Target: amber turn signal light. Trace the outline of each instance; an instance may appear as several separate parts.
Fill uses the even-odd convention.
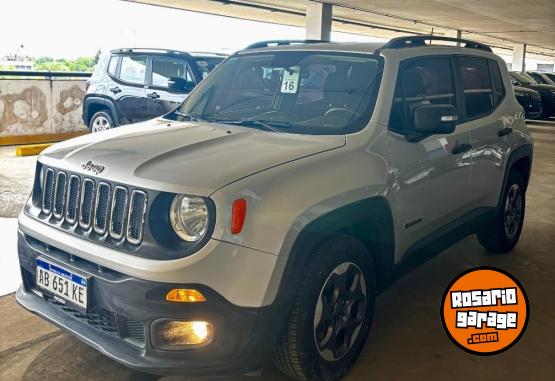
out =
[[[193,303],[202,302],[206,301],[206,300],[202,293],[196,290],[192,289],[172,289],[167,293],[166,297],[166,301],[175,302]]]

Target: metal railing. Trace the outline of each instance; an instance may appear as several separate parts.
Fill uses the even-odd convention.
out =
[[[25,78],[30,77],[41,77],[46,79],[63,78],[88,78],[93,74],[89,72],[66,72],[44,71],[38,71],[4,70],[0,70],[0,78],[8,77],[21,77]]]

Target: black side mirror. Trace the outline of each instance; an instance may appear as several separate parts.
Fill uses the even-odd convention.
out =
[[[442,134],[452,133],[455,129],[458,116],[456,107],[452,105],[436,104],[426,104],[415,107],[413,115],[413,126],[414,133],[423,135]]]
[[[173,77],[168,80],[169,89],[170,89],[177,92],[188,92],[192,91],[195,86],[190,82],[182,78],[177,77]]]

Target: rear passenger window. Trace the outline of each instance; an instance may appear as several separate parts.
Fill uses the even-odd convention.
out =
[[[108,67],[108,73],[112,75],[112,76],[116,76],[117,65],[118,63],[119,57],[117,56],[112,56],[110,59],[110,61]]]
[[[495,98],[495,104],[497,105],[501,102],[505,95],[505,90],[500,71],[498,64],[494,61],[489,61],[490,70],[491,72],[494,86]]]
[[[142,57],[135,57],[125,56],[122,57],[120,73],[120,79],[127,82],[135,84],[144,85],[145,81],[146,65],[146,58]]]
[[[488,64],[486,59],[471,57],[459,57],[457,60],[464,94],[466,113],[466,117],[470,119],[475,118],[490,113],[494,107],[494,95],[492,87],[492,83],[490,78]]]
[[[413,127],[413,119],[414,109],[420,105],[429,104],[443,104],[456,106],[452,71],[449,58],[431,58],[429,59],[420,59],[401,65],[400,71],[398,76],[390,119],[390,129],[394,131],[403,133],[411,131]]]

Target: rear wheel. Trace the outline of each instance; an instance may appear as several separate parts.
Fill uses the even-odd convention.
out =
[[[492,224],[482,229],[478,234],[479,241],[483,247],[492,252],[506,253],[512,250],[518,241],[522,230],[525,212],[525,186],[524,181],[520,173],[516,171],[510,171],[508,179],[503,194],[502,204],[495,219]]]
[[[114,124],[113,119],[109,112],[105,111],[99,111],[94,114],[89,124],[89,128],[92,133],[104,131],[113,128]]]
[[[367,338],[374,310],[375,294],[375,278],[373,264],[369,253],[361,242],[348,236],[339,236],[324,242],[311,256],[305,277],[302,281],[286,326],[274,351],[273,360],[276,367],[289,376],[298,380],[338,380],[347,373],[357,358]]]

